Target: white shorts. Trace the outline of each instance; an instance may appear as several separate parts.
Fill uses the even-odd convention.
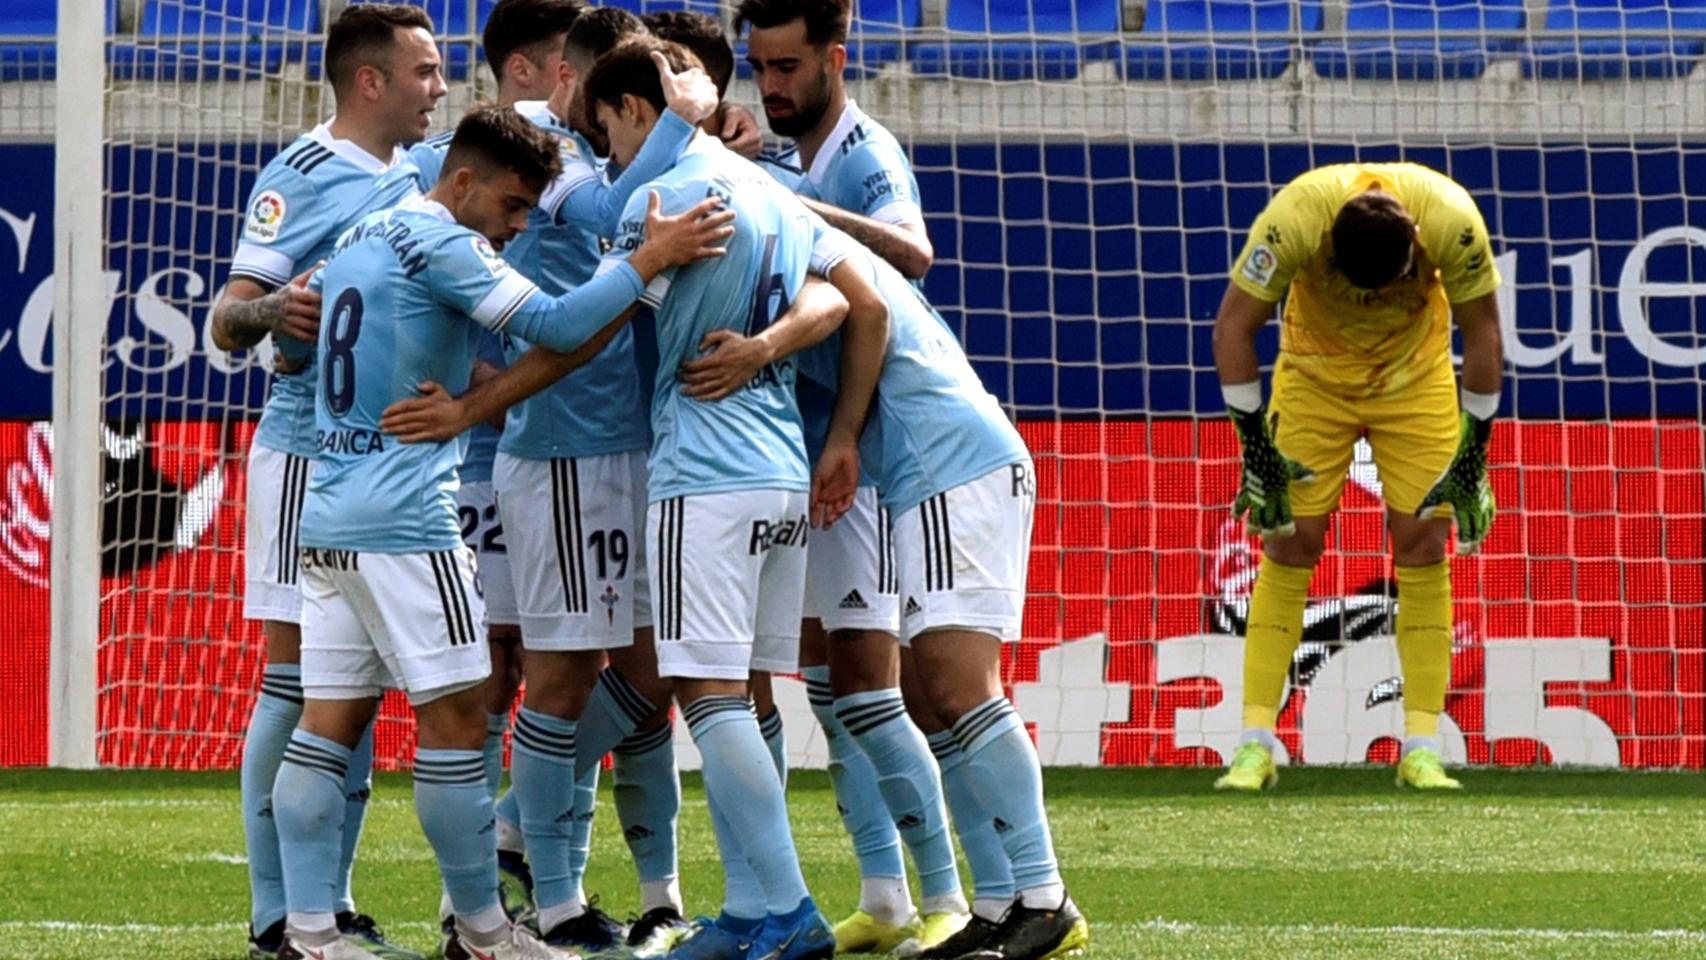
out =
[[[820,619],[826,631],[873,630],[898,634],[898,578],[895,566],[892,520],[886,508],[879,506],[876,486],[862,486],[857,489],[852,509],[827,530],[813,530],[809,539],[804,617]]]
[[[808,495],[803,493],[772,489],[675,497],[650,504],[647,516],[648,559],[657,588],[655,609],[656,643],[660,676],[699,679],[745,680],[751,671],[794,672],[797,666],[806,559]]]
[[[404,689],[412,703],[421,704],[484,682],[491,670],[489,648],[481,628],[484,613],[472,550],[462,547],[450,552],[388,554],[306,548],[301,551],[303,599],[301,666],[303,692],[310,699],[337,700],[377,697],[387,688]]]
[[[1030,460],[1005,466],[931,498],[895,519],[895,543],[902,599],[901,638],[904,645],[920,634],[933,629],[960,628],[991,634],[1008,643],[1020,639],[1033,520],[1036,478]]]
[[[464,482],[457,494],[459,521],[463,542],[475,553],[484,599],[486,615],[485,627],[496,625],[515,625],[519,622],[504,529],[491,482]]]
[[[297,541],[301,513],[312,463],[310,459],[251,444],[247,467],[247,498],[245,514],[245,586],[243,611],[245,619],[301,623],[302,598],[298,582],[299,571]]]
[[[493,482],[502,515],[512,519],[505,531],[524,649],[559,651],[614,649],[632,645],[634,630],[651,624],[644,530],[646,493],[645,453],[639,451],[572,459],[528,460],[498,452],[494,465]]]

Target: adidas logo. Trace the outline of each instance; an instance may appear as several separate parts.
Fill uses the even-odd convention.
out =
[[[922,612],[922,608],[914,596],[908,596],[904,611],[904,616],[912,616]]]
[[[848,593],[839,603],[839,608],[845,610],[864,610],[868,609],[868,605],[864,600],[859,591],[855,588]]]
[[[634,825],[627,828],[624,832],[625,839],[632,842],[653,837],[655,833],[643,825]]]
[[[1012,830],[1012,825],[1003,819],[996,817],[993,822],[993,826],[998,834],[1003,834]]]
[[[563,812],[554,818],[553,822],[559,824],[568,823],[576,819],[572,808]]]
[[[917,828],[923,826],[924,822],[922,818],[915,814],[908,814],[895,821],[895,825],[897,829],[903,831]]]
[[[575,818],[576,822],[583,823],[592,822],[595,817],[595,813],[591,811],[589,811],[576,815]]]

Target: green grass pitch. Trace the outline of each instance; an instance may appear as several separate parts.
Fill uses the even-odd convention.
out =
[[[1216,796],[1208,788],[1214,773],[1201,770],[1058,770],[1047,773],[1049,804],[1068,883],[1093,924],[1091,957],[1706,958],[1706,779],[1700,775],[1469,770],[1464,795],[1441,797],[1398,793],[1387,770],[1286,770],[1278,792],[1255,798]],[[5,771],[0,783],[0,958],[241,958],[247,903],[235,774]],[[438,888],[431,856],[414,818],[407,777],[380,775],[357,870],[357,898],[397,939],[422,949],[434,944]],[[796,772],[789,789],[796,836],[812,890],[833,919],[852,909],[857,895],[856,871],[823,773]],[[722,884],[699,780],[688,776],[682,823],[681,873],[689,910],[712,912]],[[588,888],[618,918],[635,908],[636,885],[604,786]]]

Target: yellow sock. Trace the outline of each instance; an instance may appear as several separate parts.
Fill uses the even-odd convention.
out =
[[[1450,679],[1452,642],[1452,604],[1449,562],[1444,561],[1430,566],[1396,568],[1398,584],[1397,645],[1403,675],[1406,737],[1436,737]]]
[[[1245,729],[1274,729],[1282,703],[1286,676],[1301,637],[1305,608],[1313,569],[1285,566],[1264,556],[1261,560],[1249,607],[1244,664],[1243,720]]]

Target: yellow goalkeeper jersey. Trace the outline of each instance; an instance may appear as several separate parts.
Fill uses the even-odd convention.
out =
[[[1254,223],[1245,246],[1232,267],[1232,281],[1244,292],[1264,301],[1277,302],[1289,287],[1282,323],[1280,371],[1304,376],[1326,389],[1351,398],[1383,397],[1419,381],[1451,374],[1449,326],[1451,304],[1472,300],[1494,291],[1500,283],[1484,221],[1474,201],[1459,184],[1435,170],[1413,163],[1363,163],[1325,166],[1298,176],[1277,194]],[[1333,268],[1331,227],[1340,209],[1351,197],[1376,187],[1398,199],[1416,222],[1421,253],[1412,273],[1376,292],[1356,287]]]

